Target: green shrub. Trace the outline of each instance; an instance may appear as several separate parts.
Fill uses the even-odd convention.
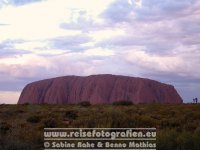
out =
[[[0,149],[3,150],[35,150],[35,149],[32,143],[30,141],[30,143],[22,141],[18,139],[10,138],[5,138],[1,141],[3,142],[0,144]]]
[[[41,118],[38,116],[29,116],[31,117],[27,118],[27,121],[32,123],[36,123],[40,122]]]
[[[192,120],[194,121],[186,122],[183,127],[185,131],[189,131],[194,132],[199,125],[199,122],[196,120]]]
[[[43,148],[43,133],[44,127],[50,128],[57,127],[67,127],[72,128],[76,127],[101,128],[120,128],[157,127],[157,150],[187,150],[185,149],[194,150],[200,150],[200,116],[200,105],[181,104],[177,105],[150,104],[123,106],[106,105],[102,104],[103,105],[95,105],[88,107],[83,107],[80,105],[18,105],[8,105],[0,106],[0,150],[38,150]],[[33,116],[41,118],[40,123],[34,124],[28,122],[37,122]]]
[[[73,119],[73,120],[77,118],[78,117],[77,112],[73,111],[74,110],[70,110],[65,112],[65,117],[70,118],[68,119]]]
[[[26,112],[23,110],[16,110],[15,113],[20,113],[21,114]]]
[[[185,133],[185,131],[181,133],[180,133],[177,138],[176,140],[178,145],[178,149],[183,150],[190,150],[188,149],[193,150],[194,148],[194,142],[192,137],[192,133],[187,131]]]
[[[200,141],[200,127],[198,127],[195,131],[193,135],[194,149],[199,150],[200,148],[200,142],[197,141]]]
[[[132,105],[134,104],[130,101],[118,101],[111,103],[114,105],[120,105],[127,106]]]
[[[45,128],[55,128],[57,126],[57,122],[54,118],[51,118],[44,120],[44,124]]]
[[[86,107],[91,106],[91,103],[88,101],[83,101],[78,104],[81,106],[82,106]]]
[[[0,136],[2,134],[6,134],[7,132],[11,127],[7,122],[1,122],[0,125]]]
[[[157,150],[176,150],[178,146],[177,142],[176,141],[177,135],[178,137],[178,132],[174,130],[169,130],[167,129],[163,131],[159,131],[157,135]]]
[[[25,102],[27,103],[23,103],[23,105],[29,105],[31,103]]]

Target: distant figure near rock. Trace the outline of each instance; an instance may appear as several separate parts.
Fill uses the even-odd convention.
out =
[[[181,98],[173,86],[148,79],[124,76],[104,74],[105,75],[93,75],[84,77],[78,76],[68,76],[60,77],[49,79],[39,81],[28,84],[23,90],[21,94],[19,99],[18,104],[22,104],[26,103],[33,104],[40,104],[44,103],[53,104],[76,104],[82,101],[88,101],[92,104],[105,104],[112,103],[118,101],[130,101],[135,104],[142,103],[183,103]]]
[[[193,102],[197,104],[198,102],[198,98],[194,98],[193,101]]]

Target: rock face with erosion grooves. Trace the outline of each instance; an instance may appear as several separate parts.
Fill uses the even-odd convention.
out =
[[[49,103],[50,104],[74,104],[78,103],[82,101],[89,101],[93,104],[102,103],[111,103],[115,101],[131,101],[136,104],[139,103],[152,103],[156,102],[161,103],[183,103],[181,98],[173,86],[148,79],[132,77],[113,75],[109,75],[93,75],[84,77],[76,76],[68,76],[60,77],[49,79],[39,81],[28,84],[23,90],[19,99],[18,104],[28,103],[33,104]]]

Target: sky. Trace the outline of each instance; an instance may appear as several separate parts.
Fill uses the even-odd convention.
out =
[[[16,104],[20,94],[25,85],[31,82],[47,78],[69,75],[74,75],[85,76],[95,74],[113,74],[147,78],[174,85],[184,102],[192,102],[192,99],[196,97],[200,99],[200,32],[200,0],[98,0],[0,0],[0,103]]]

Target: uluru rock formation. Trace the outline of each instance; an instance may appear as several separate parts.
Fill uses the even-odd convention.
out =
[[[21,94],[19,99],[18,104],[28,103],[33,104],[40,104],[44,103],[53,104],[74,104],[78,103],[82,101],[89,101],[93,104],[102,103],[111,103],[117,101],[131,101],[136,104],[141,103],[152,103],[156,102],[161,103],[183,103],[181,98],[173,86],[148,79],[142,78],[123,76],[104,74],[105,75],[93,75],[84,77],[78,76],[68,76],[60,77],[49,79],[39,81],[28,84],[23,90]]]

